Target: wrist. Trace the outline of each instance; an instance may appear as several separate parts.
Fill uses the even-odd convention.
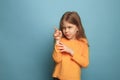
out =
[[[69,51],[71,52],[69,52],[72,56],[74,54],[73,50],[70,49]]]
[[[59,44],[60,40],[56,40],[55,43],[58,44]]]

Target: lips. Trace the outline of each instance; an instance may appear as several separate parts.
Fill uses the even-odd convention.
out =
[[[69,36],[69,34],[65,34],[65,36]]]
[[[70,34],[65,34],[66,37],[70,37]]]

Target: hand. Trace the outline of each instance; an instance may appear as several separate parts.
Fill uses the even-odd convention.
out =
[[[60,41],[58,45],[57,43],[58,49],[61,53],[63,52],[70,53],[68,54],[73,55],[73,50],[72,50],[65,45],[61,42]]]
[[[54,35],[53,35],[55,40],[60,40],[62,36],[62,32],[56,28],[55,29]]]

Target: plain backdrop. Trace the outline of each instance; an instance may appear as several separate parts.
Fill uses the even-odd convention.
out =
[[[52,80],[52,74],[54,66],[54,63],[52,59],[53,42],[53,38],[54,26],[59,27],[59,22],[62,15],[67,11],[74,11],[78,12],[81,18],[87,37],[89,41],[90,49],[90,63],[87,69],[82,69],[82,80],[116,80],[120,79],[120,24],[120,0],[0,0],[0,80]]]

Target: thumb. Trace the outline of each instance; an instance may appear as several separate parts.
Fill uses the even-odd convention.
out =
[[[59,31],[60,36],[62,37],[62,31]]]

